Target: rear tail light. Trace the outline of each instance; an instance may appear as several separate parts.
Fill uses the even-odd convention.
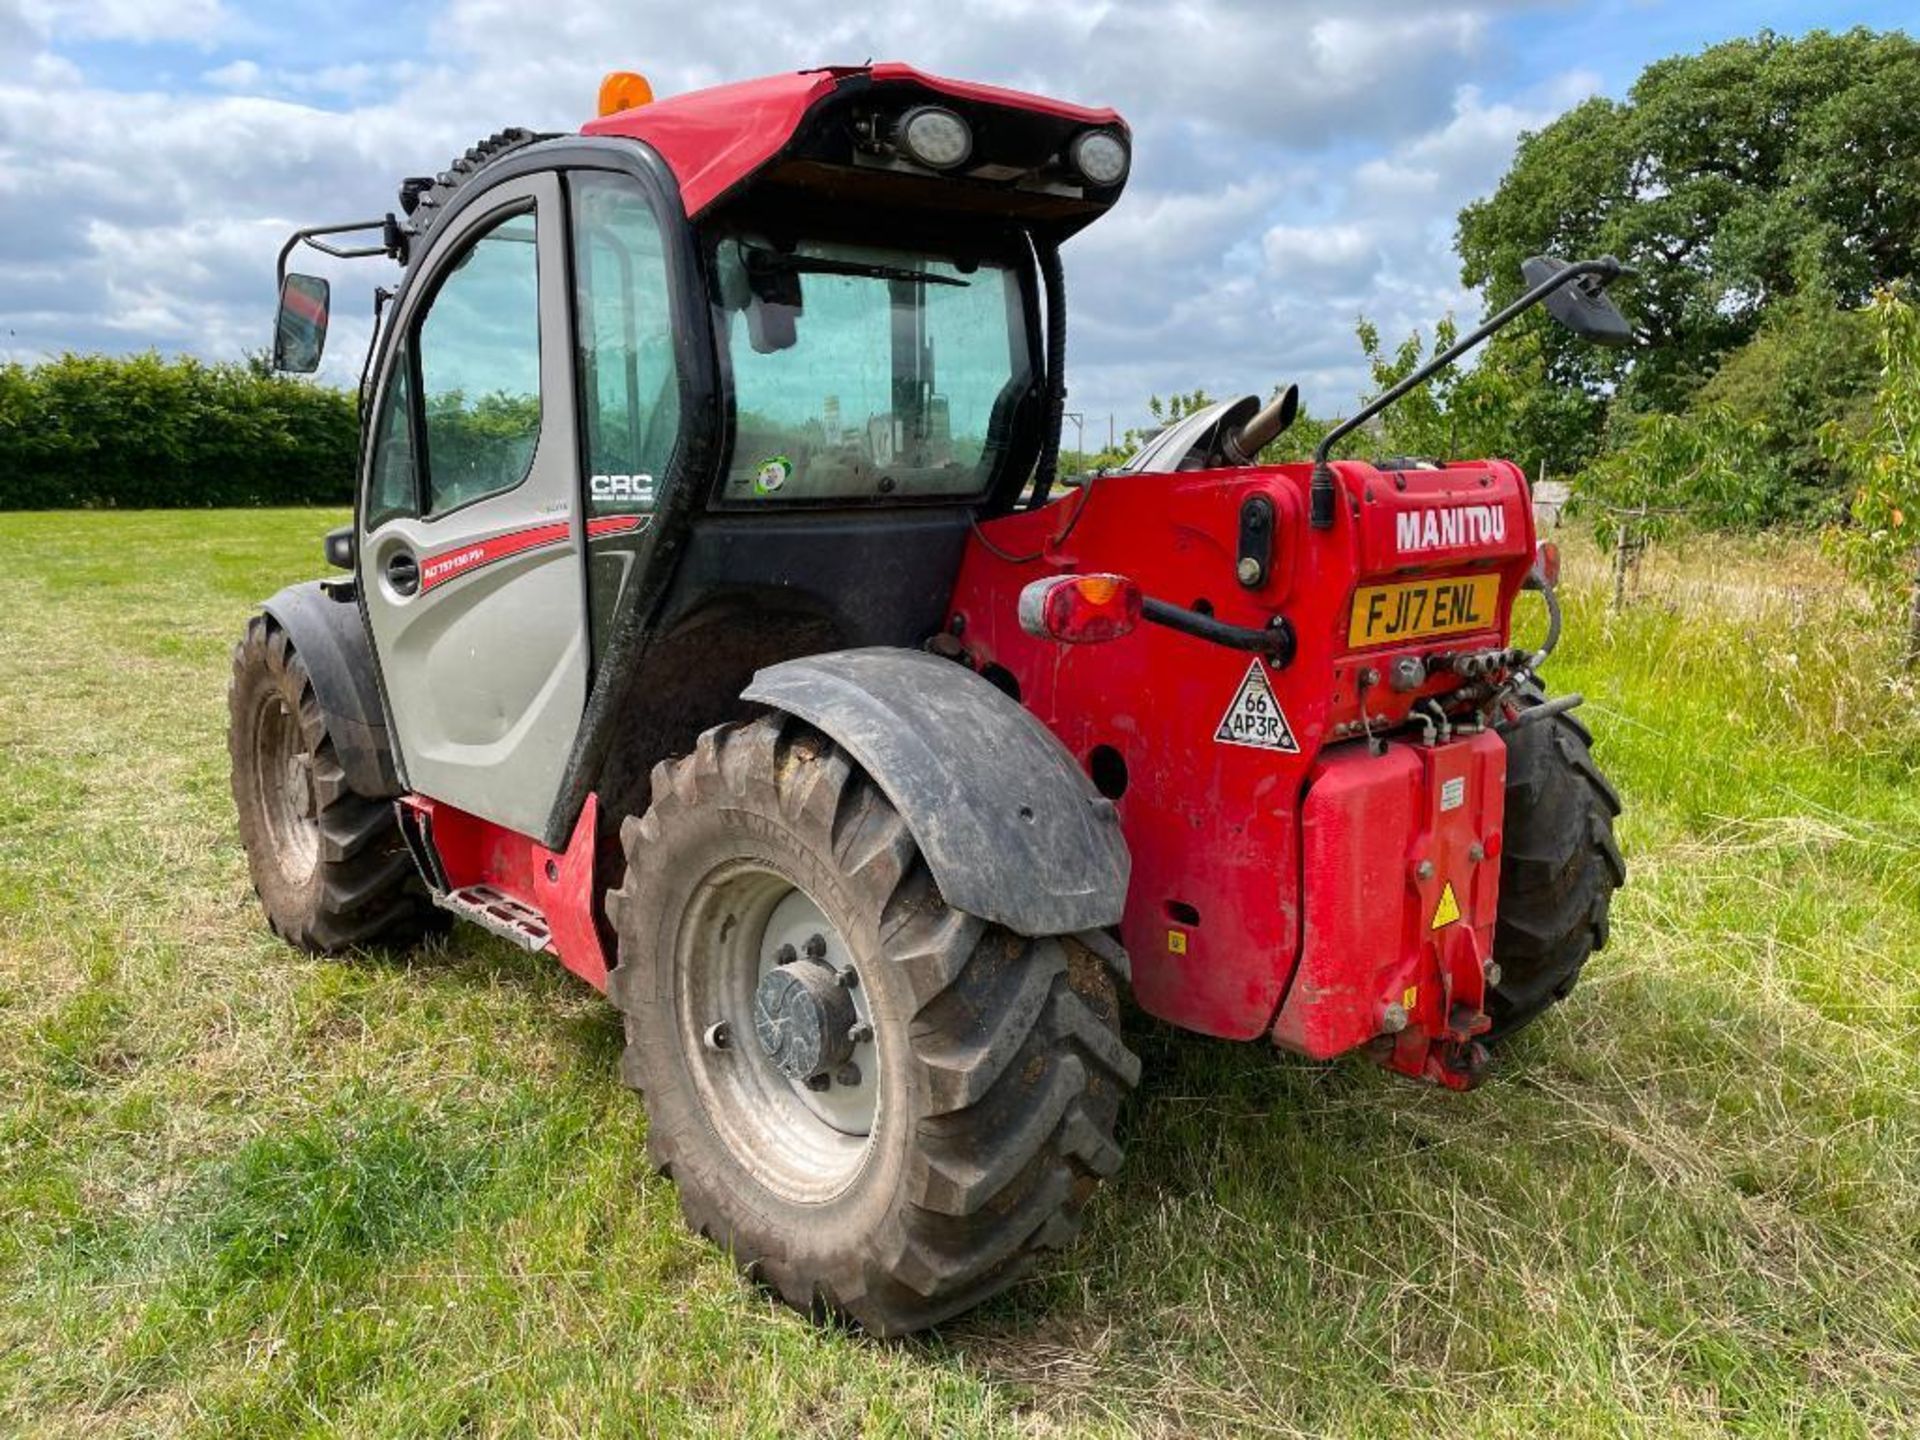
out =
[[[1097,643],[1124,637],[1136,627],[1142,615],[1143,597],[1137,585],[1126,577],[1110,574],[1057,576],[1032,582],[1022,590],[1017,607],[1021,628],[1030,635],[1069,644]]]
[[[1543,580],[1546,585],[1557,588],[1561,577],[1561,554],[1556,542],[1543,541],[1537,544],[1535,560],[1533,568],[1535,574]]]

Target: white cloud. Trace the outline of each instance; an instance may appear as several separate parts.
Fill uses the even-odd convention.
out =
[[[1380,256],[1375,234],[1366,226],[1354,223],[1332,223],[1306,226],[1287,224],[1273,225],[1262,237],[1261,248],[1272,277],[1283,283],[1305,276],[1323,285],[1338,284],[1359,289],[1377,272]]]
[[[261,82],[264,73],[260,65],[249,59],[238,59],[222,66],[204,72],[201,78],[209,85],[222,90],[245,91],[257,88]]]
[[[42,36],[140,42],[169,41],[208,42],[227,28],[230,18],[220,0],[24,0],[20,11]]]

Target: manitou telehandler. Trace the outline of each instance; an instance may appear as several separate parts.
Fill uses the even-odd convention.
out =
[[[1114,1121],[1141,1067],[1120,1036],[1119,982],[1161,1021],[1324,1059],[1358,1049],[1403,1074],[1465,1088],[1498,1041],[1565,994],[1607,933],[1618,807],[1566,698],[1547,701],[1533,678],[1558,628],[1552,552],[1537,549],[1526,481],[1512,463],[1333,459],[1380,408],[1534,303],[1600,340],[1627,334],[1604,289],[1618,263],[1531,261],[1528,296],[1331,433],[1311,465],[1260,465],[1296,395],[1212,406],[1169,427],[1117,472],[1057,490],[1067,326],[1059,247],[1120,199],[1132,137],[1116,113],[878,64],[800,72],[654,101],[640,76],[615,74],[580,134],[499,133],[438,176],[404,181],[398,218],[298,232],[281,256],[280,366],[311,372],[325,340],[327,284],[285,270],[295,244],[399,262],[362,374],[364,441],[354,522],[326,542],[342,577],[292,586],[266,602],[235,652],[230,714],[234,797],[253,879],[275,931],[314,952],[408,943],[451,914],[559,962],[608,994],[626,1021],[625,1081],[645,1092],[652,1161],[677,1184],[688,1221],[795,1305],[833,1309],[884,1335],[931,1325],[1002,1289],[1074,1233],[1095,1185],[1121,1163]],[[1545,595],[1551,635],[1537,653],[1513,644],[1514,604],[1528,586]]]

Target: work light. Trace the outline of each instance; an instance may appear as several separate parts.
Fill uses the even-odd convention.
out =
[[[1069,150],[1069,157],[1074,167],[1090,184],[1103,188],[1115,185],[1125,178],[1129,168],[1130,154],[1125,140],[1111,131],[1095,130],[1083,133],[1074,140]]]
[[[947,170],[962,164],[969,158],[972,148],[971,130],[966,121],[952,111],[937,106],[921,106],[907,112],[902,118],[896,131],[897,143],[908,158],[930,169]]]

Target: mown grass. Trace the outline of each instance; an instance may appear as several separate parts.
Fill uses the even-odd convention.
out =
[[[1148,1080],[1125,1120],[1130,1157],[1078,1247],[1049,1272],[937,1336],[895,1345],[809,1324],[736,1279],[726,1260],[682,1231],[670,1187],[646,1173],[641,1108],[614,1078],[619,1029],[605,1004],[561,972],[469,931],[415,956],[316,961],[274,944],[258,920],[230,820],[223,733],[226,654],[252,600],[315,569],[327,513],[0,515],[0,1428],[31,1435],[997,1434],[1901,1434],[1920,1401],[1920,695],[1885,674],[1892,638],[1808,543],[1691,542],[1653,555],[1624,616],[1607,616],[1602,561],[1576,544],[1558,686],[1585,690],[1602,757],[1629,803],[1621,830],[1633,870],[1609,949],[1572,1001],[1517,1041],[1489,1085],[1465,1098],[1408,1086],[1358,1063],[1321,1068],[1140,1025]]]

